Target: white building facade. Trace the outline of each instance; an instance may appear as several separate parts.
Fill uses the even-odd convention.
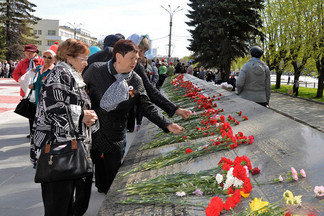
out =
[[[32,26],[34,33],[38,38],[36,39],[37,43],[36,44],[40,53],[39,55],[42,55],[42,52],[48,49],[49,49],[49,47],[57,42],[61,43],[62,42],[69,38],[75,38],[83,41],[89,45],[90,46],[97,44],[97,38],[93,37],[91,37],[90,32],[84,29],[78,28],[79,29],[74,29],[67,26],[59,26],[59,20],[57,20],[41,19],[37,24]]]

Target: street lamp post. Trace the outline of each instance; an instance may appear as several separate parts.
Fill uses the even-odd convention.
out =
[[[161,5],[161,7],[169,13],[170,17],[170,28],[169,37],[169,41],[168,58],[170,62],[171,52],[171,43],[172,27],[172,21],[174,13],[178,12],[184,9],[180,8],[182,9],[178,9],[181,7],[179,5],[176,9],[175,8],[172,12],[171,7],[172,6],[168,5],[169,9],[167,9]]]
[[[73,27],[74,33],[74,39],[76,39],[76,32],[78,28],[83,24],[79,23],[80,24],[73,23],[73,24],[69,22],[68,23],[69,25]]]

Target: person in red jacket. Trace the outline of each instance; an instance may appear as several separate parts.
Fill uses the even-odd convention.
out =
[[[38,50],[36,45],[32,44],[27,44],[29,45],[25,45],[24,49],[25,59],[21,60],[13,72],[12,76],[14,80],[18,82],[18,81],[27,71],[32,70],[36,68],[36,66],[43,65],[44,63],[43,59],[41,58],[37,55],[39,51]],[[33,122],[34,119],[29,119],[30,133],[31,133],[32,126]],[[21,89],[20,91],[20,95],[23,97],[25,96],[25,92]],[[26,136],[28,137],[26,138],[30,138],[30,134]]]
[[[25,73],[31,69],[37,68],[35,67],[37,66],[45,64],[44,63],[43,59],[38,56],[38,51],[37,46],[32,44],[27,44],[29,45],[25,45],[24,49],[25,59],[21,60],[13,72],[12,76],[14,80],[18,82],[18,81]],[[21,88],[20,94],[23,98],[25,95],[25,93]]]

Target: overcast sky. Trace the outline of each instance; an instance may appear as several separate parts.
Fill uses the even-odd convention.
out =
[[[56,19],[60,20],[60,25],[68,25],[68,23],[82,24],[82,28],[89,30],[92,36],[99,38],[103,38],[108,34],[122,33],[127,37],[134,33],[141,34],[148,34],[152,42],[153,48],[158,48],[158,55],[168,55],[169,31],[169,27],[170,17],[169,13],[162,8],[161,5],[168,9],[170,4],[172,11],[178,6],[184,9],[173,14],[172,43],[171,56],[181,57],[190,55],[190,51],[186,48],[189,44],[188,40],[190,37],[189,28],[185,22],[190,20],[186,16],[189,7],[187,6],[188,0],[134,0],[80,0],[76,1],[62,0],[49,1],[39,0],[28,0],[37,5],[35,15],[43,19]]]

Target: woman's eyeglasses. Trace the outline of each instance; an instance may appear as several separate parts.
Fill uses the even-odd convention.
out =
[[[44,59],[46,59],[46,58],[50,60],[53,58],[51,56],[47,57],[48,56],[43,56]]]

